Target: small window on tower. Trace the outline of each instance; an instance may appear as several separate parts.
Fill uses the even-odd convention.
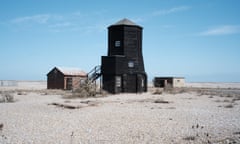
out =
[[[116,76],[116,87],[121,87],[121,77],[120,76]]]
[[[121,44],[120,41],[115,41],[115,47],[120,47]]]
[[[134,66],[134,62],[133,61],[129,61],[128,63],[128,67],[131,68],[135,67]]]

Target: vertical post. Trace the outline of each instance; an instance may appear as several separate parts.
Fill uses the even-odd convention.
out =
[[[100,95],[102,92],[102,77],[100,75]]]
[[[64,88],[62,89],[66,90],[67,88],[67,79],[68,78],[64,77]]]
[[[95,82],[95,94],[96,96],[97,89],[97,85],[96,80],[94,80]],[[97,67],[95,65],[94,72],[94,76],[98,75],[97,74],[96,69]]]

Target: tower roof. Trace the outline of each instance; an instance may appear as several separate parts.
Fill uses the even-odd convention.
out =
[[[110,26],[126,25],[131,26],[135,26],[142,27],[138,25],[130,20],[126,18],[125,18],[121,20]]]

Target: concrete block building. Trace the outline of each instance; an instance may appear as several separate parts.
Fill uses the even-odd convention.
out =
[[[185,83],[185,78],[183,77],[156,77],[153,79],[153,83],[155,87],[164,87],[162,88],[166,87],[170,87],[175,88],[184,87]]]

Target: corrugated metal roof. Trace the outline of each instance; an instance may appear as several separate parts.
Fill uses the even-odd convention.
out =
[[[74,68],[64,67],[56,67],[57,69],[65,75],[69,75],[82,76],[87,76],[87,73],[82,70],[78,68]]]
[[[130,20],[126,18],[123,19],[112,25],[112,26],[117,25],[125,25],[136,26],[140,27],[140,26]]]

